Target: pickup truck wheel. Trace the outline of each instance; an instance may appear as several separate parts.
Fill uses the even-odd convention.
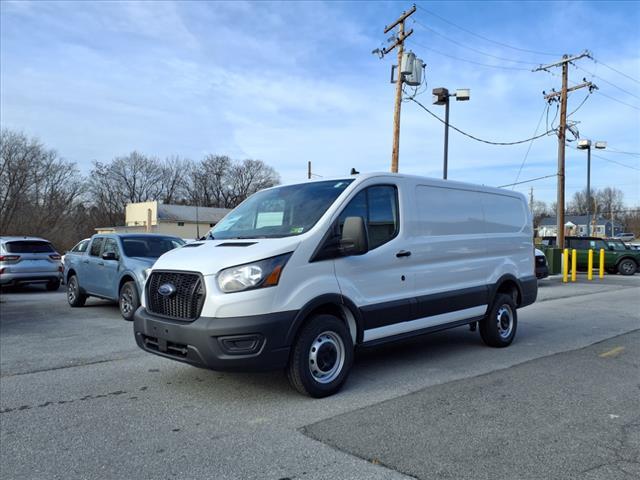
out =
[[[512,296],[500,293],[496,295],[494,302],[487,316],[479,324],[480,335],[485,344],[494,347],[500,348],[509,346],[512,342],[515,336],[517,327],[517,312],[515,303]]]
[[[57,291],[59,288],[61,283],[60,280],[54,280],[52,281],[51,281],[46,284],[46,289],[49,291]]]
[[[624,259],[617,265],[618,272],[622,275],[629,276],[635,274],[637,270],[637,264],[631,259]]]
[[[81,293],[78,281],[76,276],[72,275],[68,280],[67,285],[67,296],[68,302],[71,307],[83,307],[86,301],[87,296]]]
[[[128,321],[133,321],[135,312],[140,305],[139,297],[135,283],[136,282],[130,281],[124,284],[121,289],[119,295],[119,306],[122,317]]]
[[[288,379],[293,387],[301,393],[316,398],[322,398],[336,393],[342,386],[346,380],[353,361],[353,345],[351,336],[345,324],[339,319],[331,315],[322,314],[314,317],[303,327],[294,344],[287,370]]]

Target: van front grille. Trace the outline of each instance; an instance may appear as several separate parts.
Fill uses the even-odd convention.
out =
[[[196,273],[191,273],[164,271],[153,271],[146,284],[147,308],[150,312],[167,317],[184,321],[193,321],[199,317],[202,309],[205,297],[205,290],[202,276]],[[159,292],[163,286],[164,293],[171,292],[164,295]]]

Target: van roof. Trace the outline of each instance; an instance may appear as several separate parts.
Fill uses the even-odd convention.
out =
[[[313,182],[348,180],[353,180],[359,183],[371,178],[382,177],[404,178],[419,181],[423,181],[432,186],[451,187],[461,187],[500,194],[521,198],[522,193],[511,190],[490,186],[452,180],[446,180],[438,178],[400,173],[382,172],[369,172],[367,173],[360,173],[349,176],[333,177],[310,180],[306,182],[295,182],[295,184]]]

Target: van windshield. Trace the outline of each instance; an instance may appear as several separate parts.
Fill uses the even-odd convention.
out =
[[[343,180],[325,181],[279,187],[258,192],[250,197],[230,213],[210,231],[209,236],[216,239],[269,238],[275,238],[291,236],[302,234],[312,228],[335,200],[347,187],[353,180]]]

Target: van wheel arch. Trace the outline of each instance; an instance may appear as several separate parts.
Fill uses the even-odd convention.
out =
[[[287,344],[291,345],[297,337],[302,327],[312,318],[317,315],[326,314],[334,316],[344,322],[350,332],[354,346],[362,342],[363,334],[363,326],[361,317],[357,308],[354,303],[345,297],[338,294],[327,294],[310,301],[298,312],[291,326],[287,335]]]
[[[489,304],[492,305],[497,295],[504,293],[512,297],[516,306],[519,307],[522,302],[522,288],[517,278],[512,275],[505,275],[499,279],[489,296]]]

